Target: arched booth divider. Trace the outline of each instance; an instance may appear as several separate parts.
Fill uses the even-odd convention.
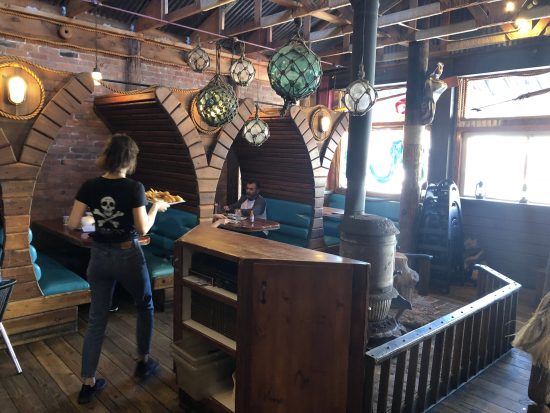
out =
[[[182,91],[183,96],[164,87],[149,89],[140,93],[107,95],[95,99],[95,110],[112,132],[128,132],[136,141],[141,148],[135,177],[147,186],[169,191],[182,197],[188,202],[174,207],[195,214],[199,222],[212,220],[215,194],[220,175],[231,144],[254,109],[254,103],[249,99],[243,100],[234,119],[220,130],[212,145],[199,133],[187,109],[196,90]]]
[[[293,106],[288,115],[282,116],[274,112],[265,112],[261,114],[261,119],[268,123],[272,136],[260,147],[251,146],[241,137],[234,143],[243,180],[256,179],[262,184],[262,193],[267,199],[267,210],[268,218],[281,222],[281,230],[270,232],[270,238],[280,241],[316,249],[324,249],[322,211],[324,199],[324,193],[331,159],[325,162],[321,154],[332,157],[340,135],[344,130],[343,120],[346,116],[322,107],[306,108]],[[318,141],[319,131],[313,129],[317,125],[311,120],[319,108],[323,109],[331,121],[330,130],[324,133],[328,138]]]
[[[26,137],[20,140],[18,136],[10,136],[10,130],[15,134],[27,129],[9,128],[14,124],[5,123],[6,133],[0,118],[0,180],[2,204],[2,226],[1,230],[3,238],[2,253],[2,277],[6,279],[16,279],[17,281],[4,317],[6,329],[17,337],[14,342],[26,341],[37,335],[50,335],[60,331],[68,322],[72,329],[76,328],[77,305],[89,301],[89,292],[87,288],[73,292],[48,295],[42,292],[37,280],[40,276],[40,269],[33,264],[36,257],[35,250],[30,244],[32,237],[29,230],[32,199],[37,178],[48,151],[63,126],[79,109],[82,103],[90,96],[94,89],[93,83],[90,73],[83,73],[71,76],[67,82],[68,73],[56,72],[63,75],[62,86],[49,101],[34,121]],[[17,148],[12,143],[23,141],[21,147]],[[38,67],[46,73],[49,69]],[[50,84],[55,81],[49,78]]]

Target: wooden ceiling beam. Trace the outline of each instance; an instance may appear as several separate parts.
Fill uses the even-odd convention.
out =
[[[500,1],[502,0],[447,0],[445,6],[438,2],[400,11],[385,15],[379,17],[378,24],[379,28],[417,20],[437,15],[454,10],[467,7]],[[324,7],[314,10],[308,10],[304,7],[283,11],[262,17],[259,25],[252,21],[247,24],[229,30],[224,33],[229,36],[234,36],[253,31],[284,24],[292,21],[297,17],[304,17],[309,15],[313,15],[318,12],[325,12],[332,9],[345,7],[349,5],[349,1],[343,0],[329,0],[324,3]]]
[[[291,22],[296,18],[301,18],[313,15],[314,13],[321,12],[325,12],[329,10],[337,9],[348,6],[350,4],[349,0],[326,0],[323,7],[312,10],[302,6],[302,7],[293,8],[290,10],[286,10],[262,17],[259,25],[253,21],[252,21],[247,24],[241,25],[225,32],[224,34],[228,36],[236,36],[245,33],[268,28]],[[274,2],[278,4],[277,1]]]
[[[321,20],[334,24],[338,26],[342,26],[352,24],[352,21],[340,16],[334,15],[326,11],[315,11],[311,13],[311,16],[315,17]]]
[[[237,0],[196,0],[193,4],[183,7],[166,14],[163,20],[169,22],[174,22],[214,9],[218,8],[236,1]],[[139,32],[164,26],[166,23],[161,22],[145,18],[139,18],[136,24],[136,32]]]
[[[293,8],[297,8],[302,7],[302,5],[299,1],[291,0],[271,0],[271,2],[281,6],[293,9]]]
[[[92,9],[93,5],[90,3],[85,2],[78,0],[69,0],[67,4],[67,17],[73,18]]]

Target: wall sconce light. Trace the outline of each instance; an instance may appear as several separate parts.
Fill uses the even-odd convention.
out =
[[[320,128],[323,133],[325,133],[329,131],[331,124],[331,120],[329,116],[322,116],[320,119]]]
[[[505,12],[509,13],[514,12],[516,7],[515,6],[515,2],[513,1],[507,1],[505,4]]]
[[[310,113],[309,125],[314,137],[318,141],[322,141],[328,138],[332,124],[331,113],[326,107],[322,106],[318,106]]]
[[[8,81],[8,98],[11,103],[15,105],[18,105],[24,102],[26,98],[27,84],[23,78],[19,76],[12,76]]]
[[[37,116],[43,108],[45,101],[45,92],[43,84],[37,74],[24,64],[18,61],[13,61],[0,59],[0,118],[8,118],[14,120],[28,120]]]

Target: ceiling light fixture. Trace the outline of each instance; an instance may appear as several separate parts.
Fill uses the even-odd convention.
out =
[[[527,34],[531,31],[532,27],[532,22],[529,20],[521,18],[517,18],[519,19],[516,19],[515,24],[518,30],[518,33],[522,35],[526,35]]]
[[[516,7],[516,6],[514,1],[507,1],[505,4],[505,12],[510,13],[515,11]]]

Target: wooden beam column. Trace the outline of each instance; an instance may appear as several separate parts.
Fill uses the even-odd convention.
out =
[[[420,124],[420,118],[421,104],[427,72],[429,49],[428,42],[413,42],[409,45],[408,56],[408,66],[406,104],[406,113],[404,133],[404,145],[403,156],[404,178],[401,194],[400,207],[400,246],[402,251],[409,252],[414,251],[414,227],[420,195],[420,189],[418,185],[420,170],[420,161],[422,149],[421,140],[424,126]]]
[[[365,116],[352,116],[350,120],[350,126],[346,172],[348,185],[345,206],[345,216],[363,213],[365,206],[365,181],[366,177],[368,144],[372,125],[372,112],[368,112]],[[351,3],[354,11],[354,26],[357,33],[362,34],[362,38],[357,36],[353,43],[352,62],[352,67],[350,75],[350,82],[356,79],[360,64],[363,62],[367,81],[374,85],[376,57],[376,48],[379,0],[356,0]]]

